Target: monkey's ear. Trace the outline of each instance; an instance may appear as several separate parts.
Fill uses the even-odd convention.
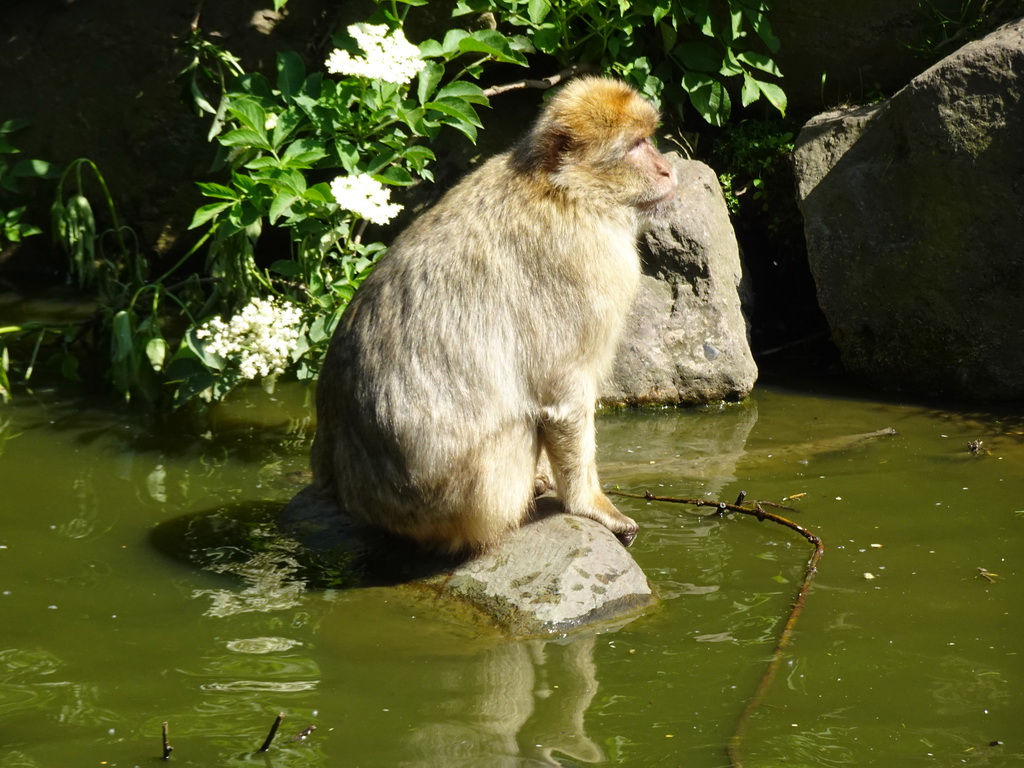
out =
[[[522,172],[535,172],[552,173],[558,170],[566,153],[571,149],[573,142],[571,134],[565,126],[555,124],[537,125],[516,147],[513,153],[513,161]]]

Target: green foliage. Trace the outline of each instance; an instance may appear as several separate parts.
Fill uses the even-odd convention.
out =
[[[683,104],[686,100],[709,123],[718,127],[729,121],[733,99],[729,84],[734,83],[744,108],[763,98],[783,116],[787,105],[785,93],[776,81],[782,76],[771,55],[780,47],[767,18],[768,0],[619,0],[612,2],[593,0],[458,0],[454,14],[492,12],[505,24],[525,30],[531,49],[554,57],[564,67],[581,65],[619,75],[656,103]]]
[[[1024,16],[1024,0],[959,0],[955,2],[939,2],[935,0],[918,0],[918,11],[924,21],[925,27],[921,41],[909,47],[924,57],[931,59],[949,54],[955,47],[984,36],[1002,24]]]
[[[477,110],[488,103],[479,86],[466,79],[477,76],[486,62],[526,63],[511,43],[493,30],[451,30],[441,41],[425,40],[418,48],[424,66],[414,81],[397,83],[357,76],[333,77],[308,70],[295,53],[279,54],[274,79],[251,73],[240,76],[223,92],[209,136],[220,145],[217,165],[226,175],[223,182],[200,183],[201,192],[211,201],[197,210],[190,227],[205,229],[209,242],[206,271],[217,278],[210,304],[238,309],[251,295],[278,295],[309,310],[293,368],[300,379],[315,378],[325,347],[349,299],[385,246],[362,241],[371,215],[344,208],[328,183],[331,178],[369,177],[386,189],[432,179],[430,166],[436,157],[428,145],[447,126],[474,142],[482,124]],[[180,378],[179,396],[188,396],[211,386],[216,397],[237,383],[237,377],[204,354],[204,343],[192,334],[187,349],[172,362],[172,373]],[[255,263],[256,242],[271,227],[288,232],[290,250],[263,270]],[[400,29],[400,19],[394,11],[382,14],[389,29]],[[352,56],[361,54],[350,38],[338,41]]]
[[[40,228],[26,220],[27,205],[18,203],[17,197],[23,193],[21,182],[26,179],[52,179],[60,173],[51,163],[35,159],[15,158],[20,152],[9,140],[9,135],[26,127],[27,122],[19,120],[6,120],[0,124],[0,249],[12,243],[20,243],[23,239],[43,232]],[[14,340],[23,334],[22,326],[0,326],[0,403],[10,399],[11,387],[9,375],[11,360],[9,341]],[[30,373],[42,340],[41,335],[34,347],[28,369]]]
[[[42,160],[14,158],[21,152],[7,140],[9,135],[25,127],[28,123],[18,120],[6,120],[0,124],[0,250],[9,243],[17,243],[29,236],[40,234],[42,230],[24,219],[27,208],[25,204],[9,207],[8,200],[22,193],[20,182],[24,179],[39,179],[54,178],[58,171],[50,164]]]
[[[781,199],[790,200],[793,190],[782,185],[791,183],[791,177],[787,171],[794,146],[794,136],[788,126],[780,122],[748,120],[729,127],[715,146],[715,156],[721,160],[721,165],[729,170],[719,176],[731,214],[738,214],[745,209],[753,209],[761,214],[766,213]]]
[[[497,18],[497,28],[452,29],[413,48],[400,33],[407,10],[427,0],[384,0],[370,25],[354,25],[333,41],[337,46],[323,66],[310,66],[295,52],[280,52],[271,75],[245,71],[239,59],[194,29],[182,45],[188,60],[179,77],[184,100],[210,124],[209,137],[217,152],[210,177],[197,184],[206,201],[193,214],[194,247],[153,276],[129,228],[122,226],[106,181],[93,162],[78,159],[61,177],[53,207],[53,232],[67,253],[76,286],[96,297],[96,309],[85,321],[0,327],[0,397],[10,392],[11,357],[26,381],[40,361],[74,379],[98,364],[122,395],[176,406],[196,398],[219,399],[245,380],[260,379],[268,386],[285,370],[301,379],[315,379],[328,342],[349,300],[385,248],[370,235],[401,208],[389,201],[389,191],[432,179],[433,143],[445,128],[475,142],[489,98],[476,82],[489,64],[524,66],[537,61],[618,74],[655,102],[690,103],[711,125],[726,123],[736,94],[745,107],[763,98],[781,113],[786,103],[771,54],[779,47],[765,15],[768,0],[457,0],[453,25],[468,13],[489,12]],[[0,191],[22,175],[49,175],[46,165],[5,162],[15,150],[3,140],[9,129],[0,128]],[[22,222],[23,208],[0,214],[8,240],[37,232]],[[751,163],[737,156],[739,179]]]
[[[489,103],[474,79],[488,62],[526,64],[517,43],[492,30],[450,30],[442,40],[425,40],[418,49],[390,34],[400,30],[405,8],[422,0],[405,0],[380,9],[381,28],[356,25],[336,41],[345,54],[332,53],[327,72],[310,71],[297,53],[280,53],[273,76],[244,72],[232,54],[204,40],[198,30],[184,42],[190,58],[179,79],[185,96],[198,113],[213,116],[209,137],[216,144],[215,177],[198,185],[207,202],[195,211],[190,227],[203,233],[194,247],[157,277],[150,276],[126,229],[122,228],[102,174],[90,161],[77,161],[62,177],[53,211],[54,231],[67,252],[72,275],[82,289],[96,294],[97,310],[84,324],[29,325],[0,329],[4,353],[12,342],[35,341],[22,377],[29,379],[45,339],[66,376],[77,376],[80,360],[109,357],[109,380],[121,394],[179,405],[195,397],[217,400],[246,379],[259,378],[270,384],[286,367],[301,379],[313,378],[344,307],[385,246],[364,240],[369,222],[384,223],[399,207],[387,202],[387,190],[432,179],[430,167],[435,158],[429,144],[447,127],[474,141],[482,124],[478,110]],[[274,259],[258,260],[256,248],[273,233],[286,243]],[[206,250],[202,276],[180,274],[202,247]],[[104,215],[113,225],[101,231],[90,200],[90,191],[104,202]],[[412,69],[398,78],[403,56]],[[88,191],[82,175],[92,171]],[[290,328],[274,327],[287,319]]]

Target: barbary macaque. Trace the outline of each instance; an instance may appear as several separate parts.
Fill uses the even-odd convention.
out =
[[[462,553],[481,551],[524,522],[532,508],[539,462],[546,453],[554,485],[567,513],[599,520],[628,547],[639,529],[635,521],[620,513],[601,490],[596,469],[594,412],[598,385],[610,366],[640,273],[635,236],[646,212],[676,194],[676,172],[650,141],[658,121],[657,111],[625,83],[590,76],[570,82],[551,99],[528,134],[516,146],[473,171],[400,234],[349,304],[333,337],[320,376],[317,397],[318,426],[311,454],[315,494],[334,500],[353,517],[410,538],[435,551]]]

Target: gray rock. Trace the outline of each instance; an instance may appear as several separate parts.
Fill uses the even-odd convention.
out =
[[[552,498],[540,498],[535,518],[510,535],[495,549],[463,562],[425,554],[406,541],[350,520],[332,503],[317,498],[306,489],[295,496],[278,517],[279,527],[304,545],[336,559],[342,569],[357,574],[362,586],[392,585],[420,595],[436,610],[457,614],[461,620],[488,625],[514,637],[541,636],[608,622],[621,622],[636,615],[655,600],[645,576],[629,553],[607,528],[593,521],[562,513],[560,503]]]
[[[795,162],[809,256],[820,303],[848,371],[884,388],[979,399],[1007,399],[1024,397],[1024,158],[1024,25],[1020,20],[966,46],[911,81],[909,85],[883,104],[827,113],[810,120],[797,139]]]
[[[750,351],[739,292],[742,273],[737,243],[721,188],[713,170],[705,164],[669,155],[676,167],[680,184],[676,198],[662,209],[640,240],[644,271],[635,303],[623,334],[612,373],[600,396],[606,404],[691,404],[740,399],[750,394],[758,372]]]

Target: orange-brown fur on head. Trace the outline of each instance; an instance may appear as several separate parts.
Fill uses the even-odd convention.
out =
[[[650,103],[640,98],[632,88],[620,81],[597,77],[585,77],[569,82],[549,103],[529,134],[514,150],[513,159],[516,167],[526,174],[541,175],[540,181],[578,198],[607,193],[610,200],[634,206],[650,202],[647,198],[664,196],[675,187],[675,180],[667,166],[662,169],[667,181],[663,195],[651,195],[649,180],[643,172],[638,174],[622,160],[652,136],[659,122],[659,113]],[[659,155],[655,150],[647,162],[658,162]]]

